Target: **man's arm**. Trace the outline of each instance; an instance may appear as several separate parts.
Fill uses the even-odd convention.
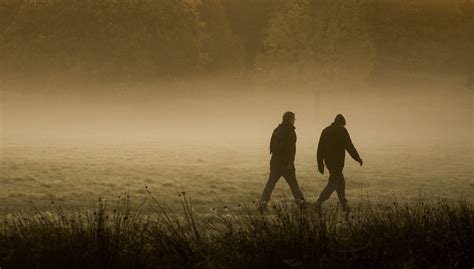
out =
[[[286,167],[290,169],[295,167],[294,166],[294,162],[296,153],[296,133],[294,129],[292,129],[287,132],[285,136],[285,153],[286,159],[285,157],[286,163]]]
[[[344,138],[345,148],[353,159],[357,161],[361,166],[363,163],[363,162],[354,146],[352,142],[349,134],[347,130],[347,129],[344,128]]]
[[[277,139],[275,134],[275,130],[272,134],[270,141],[269,148],[270,155],[271,154],[275,153],[273,151],[275,150],[274,146],[275,148],[276,139]]]
[[[325,173],[324,172],[324,161],[323,163],[324,157],[324,140],[323,138],[324,134],[324,130],[321,134],[318,145],[317,152],[317,159],[318,169],[321,174]]]

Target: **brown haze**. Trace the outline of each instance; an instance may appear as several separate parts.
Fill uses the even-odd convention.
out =
[[[437,83],[428,82],[411,85],[342,86],[338,88],[321,86],[310,88],[306,86],[266,87],[233,79],[228,80],[208,78],[148,85],[130,83],[109,85],[94,85],[79,82],[61,86],[28,85],[36,90],[16,89],[8,86],[2,92],[2,143],[92,143],[96,144],[125,143],[218,144],[230,146],[236,144],[252,147],[256,143],[266,143],[273,129],[281,120],[281,115],[286,111],[294,111],[297,116],[297,125],[300,142],[310,144],[316,143],[321,129],[331,123],[337,113],[343,113],[348,119],[348,127],[355,141],[362,145],[430,145],[437,146],[450,145],[472,148],[473,117],[472,91],[436,78]]]
[[[474,0],[0,0],[0,268],[386,268],[474,268]],[[287,110],[295,113],[297,141],[294,165],[285,161],[293,159],[292,113],[286,114],[286,123],[275,130]],[[340,113],[336,124],[323,133],[317,161],[317,150],[322,130],[333,122]],[[354,147],[347,143],[347,134],[340,126],[344,121]],[[343,162],[341,140],[349,153]]]
[[[197,206],[205,207],[221,198],[225,201],[258,199],[268,172],[270,135],[286,110],[295,112],[298,139],[296,165],[302,188],[313,200],[327,179],[316,173],[315,151],[321,130],[332,122],[336,114],[341,113],[346,117],[348,130],[365,163],[361,169],[348,159],[348,196],[363,195],[373,198],[391,193],[415,196],[421,188],[432,197],[451,197],[468,196],[473,187],[473,50],[473,1],[389,1],[382,3],[367,1],[263,1],[177,1],[175,6],[163,1],[119,1],[12,1],[0,1],[0,172],[1,203],[17,207],[26,201],[43,202],[59,198],[67,204],[83,206],[85,202],[103,196],[112,197],[118,193],[130,192],[142,195],[144,186],[168,195],[177,185],[194,192]]]

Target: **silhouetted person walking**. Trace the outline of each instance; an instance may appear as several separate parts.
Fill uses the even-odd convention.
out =
[[[317,150],[317,157],[318,169],[321,174],[324,174],[324,165],[325,163],[330,173],[328,183],[321,193],[315,205],[316,210],[320,210],[322,203],[328,199],[334,191],[336,191],[339,199],[344,211],[350,211],[350,208],[347,204],[347,200],[345,196],[345,180],[342,172],[344,167],[345,157],[345,151],[347,150],[353,159],[357,161],[362,166],[363,162],[351,141],[349,134],[345,127],[346,121],[344,117],[340,114],[338,114],[333,123],[322,131]]]
[[[265,210],[274,188],[279,178],[283,176],[289,185],[295,200],[298,206],[304,205],[304,197],[297,182],[294,163],[296,150],[296,144],[297,138],[294,125],[295,121],[295,114],[292,112],[286,112],[283,116],[282,122],[273,132],[270,143],[270,153],[272,154],[270,164],[270,174],[262,195],[259,205],[259,210]]]

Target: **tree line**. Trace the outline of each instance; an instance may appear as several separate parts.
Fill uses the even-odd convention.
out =
[[[142,77],[159,78],[218,72],[250,72],[266,77],[278,77],[282,74],[295,73],[304,78],[318,76],[333,79],[359,77],[382,76],[388,72],[440,72],[457,74],[472,78],[474,43],[474,3],[469,0],[390,0],[384,1],[366,0],[172,0],[1,0],[0,5],[0,72],[4,75],[54,75],[59,73],[97,77]]]

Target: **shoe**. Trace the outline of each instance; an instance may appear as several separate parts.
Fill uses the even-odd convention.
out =
[[[352,208],[346,204],[347,205],[343,205],[343,212],[350,213],[352,210]]]
[[[297,202],[297,206],[299,210],[304,210],[308,208],[308,204],[303,198],[301,201]]]
[[[321,211],[321,205],[323,205],[319,202],[315,202],[317,203],[313,204],[312,208],[315,212],[320,213]]]
[[[268,212],[268,210],[267,203],[259,202],[257,208],[259,212],[260,210],[260,213]]]

